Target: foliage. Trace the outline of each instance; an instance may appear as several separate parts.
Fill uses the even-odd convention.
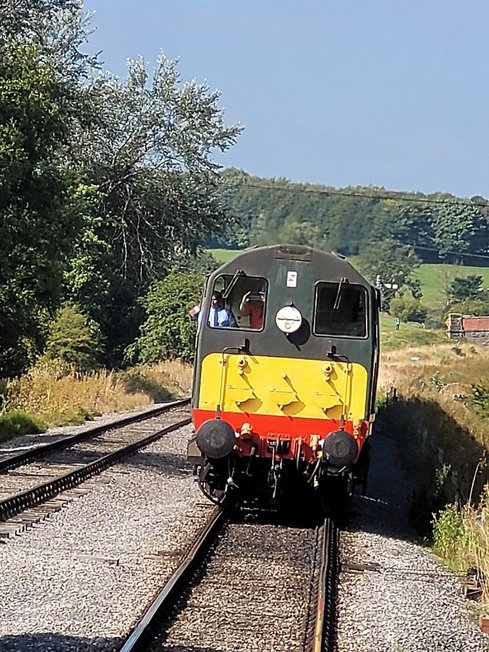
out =
[[[203,279],[202,275],[195,273],[172,272],[164,280],[156,282],[142,301],[147,317],[140,330],[141,334],[133,346],[128,347],[127,354],[128,358],[144,363],[156,362],[168,358],[180,358],[187,361],[193,359],[196,326],[189,316],[188,312],[191,307],[198,304],[201,298]]]
[[[176,266],[176,270],[183,272],[196,272],[203,275],[207,275],[214,271],[222,264],[211,251],[199,249],[195,256],[188,257],[180,261]]]
[[[273,244],[286,241],[305,243],[321,248],[335,250],[350,256],[362,253],[374,243],[386,239],[415,248],[417,254],[425,261],[450,260],[462,260],[467,253],[488,253],[489,245],[487,216],[489,203],[481,197],[471,203],[448,194],[394,193],[378,187],[348,187],[338,189],[330,186],[294,183],[286,179],[267,179],[251,176],[240,170],[230,169],[223,172],[226,202],[236,222],[234,240],[227,232],[220,241],[214,240],[207,245],[214,247],[236,248],[256,244]]]
[[[387,199],[380,202],[375,211],[370,238],[372,242],[386,239],[390,239],[405,245],[416,247],[426,248],[434,245],[432,223],[432,210],[429,204],[421,204],[413,202],[399,202],[394,199]]]
[[[454,251],[461,256],[467,252],[486,252],[489,244],[489,227],[483,209],[477,205],[468,205],[460,202],[446,201],[438,205],[432,220],[435,245],[442,256]]]
[[[486,577],[489,570],[489,487],[487,484],[475,506],[470,501],[462,506],[452,504],[441,511],[434,521],[434,549],[454,571],[469,573],[480,580]],[[483,596],[486,602],[489,598],[489,590],[486,583],[482,580]]]
[[[489,300],[486,299],[482,301],[476,300],[468,300],[457,303],[451,304],[445,312],[445,316],[451,313],[475,316],[482,316],[489,315]]]
[[[77,196],[76,160],[69,153],[73,131],[85,118],[84,92],[78,81],[88,62],[78,50],[84,35],[80,2],[48,0],[7,2],[3,0],[0,4],[0,319],[0,375],[17,373],[28,363],[28,349],[40,346],[42,314],[55,307],[60,297],[63,267],[70,254],[80,226],[78,215],[80,206]]]
[[[0,324],[0,376],[20,373],[43,348],[43,323],[65,299],[77,304],[101,326],[106,340],[106,363],[118,364],[125,346],[135,338],[143,315],[138,299],[156,278],[160,278],[178,263],[192,258],[209,233],[221,233],[230,221],[218,191],[220,178],[210,156],[216,149],[223,151],[233,144],[242,127],[225,127],[218,93],[194,82],[182,83],[174,63],[160,55],[151,79],[144,61],[131,61],[126,82],[109,74],[93,76],[98,60],[82,51],[90,28],[81,0],[0,0]],[[211,270],[215,262],[200,256],[195,265]]]
[[[183,260],[192,258],[208,234],[221,233],[231,219],[226,212],[218,191],[220,178],[210,156],[215,149],[223,151],[232,145],[241,130],[239,125],[225,127],[222,111],[218,105],[219,93],[193,81],[182,83],[175,64],[162,54],[158,57],[153,75],[149,75],[146,63],[142,60],[129,62],[127,80],[123,82],[108,74],[98,77],[89,88],[90,102],[97,107],[97,121],[79,135],[78,146],[85,156],[83,161],[86,187],[90,188],[93,201],[85,217],[83,235],[78,241],[71,268],[66,277],[68,297],[85,308],[100,325],[107,339],[111,365],[119,363],[123,350],[136,336],[142,317],[137,298],[146,293],[152,282],[166,274]]]
[[[58,311],[55,317],[49,326],[45,350],[42,360],[57,360],[67,366],[71,371],[82,372],[90,371],[99,367],[103,351],[103,339],[98,324],[81,312],[77,306],[65,304]]]
[[[489,416],[489,387],[481,383],[473,385],[472,399],[472,403],[478,415],[479,415],[485,419]]]
[[[412,247],[397,244],[392,240],[384,240],[375,243],[358,258],[358,266],[370,282],[374,284],[380,284],[382,295],[382,306],[388,311],[390,302],[397,292],[401,293],[405,290],[409,290],[415,299],[419,299],[421,295],[421,289],[419,281],[413,277],[413,272],[421,264]]]
[[[86,40],[89,28],[88,19],[85,15],[82,0],[14,0],[0,0],[0,43],[5,43],[13,40],[24,44],[28,43],[36,46],[47,57],[59,63],[59,68],[64,70],[64,74],[76,81],[81,77],[85,77],[89,68],[98,65],[97,57],[86,54],[81,49]]]
[[[448,505],[434,520],[433,529],[434,551],[442,557],[449,557],[453,556],[457,549],[465,542],[466,534],[462,517],[460,512],[456,505]]]
[[[462,277],[458,276],[454,278],[449,287],[449,297],[453,303],[460,302],[470,299],[487,299],[488,295],[483,288],[484,278],[480,275],[467,275],[469,276]]]
[[[420,301],[411,297],[399,296],[393,298],[390,303],[390,313],[404,322],[409,322],[407,321],[423,323],[427,316],[427,309],[422,305]]]
[[[4,441],[19,436],[27,434],[36,434],[44,432],[45,428],[41,421],[37,418],[20,410],[14,410],[6,414],[1,412],[0,416],[0,441]]]

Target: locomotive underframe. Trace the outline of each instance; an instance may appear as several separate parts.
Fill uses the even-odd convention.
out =
[[[331,497],[341,498],[351,493],[355,484],[360,484],[365,492],[369,457],[366,439],[369,429],[369,422],[363,422],[361,430],[355,433],[344,430],[357,444],[357,453],[350,463],[341,465],[330,463],[321,447],[328,435],[321,441],[316,434],[309,438],[293,438],[284,434],[263,437],[250,433],[245,438],[237,437],[235,446],[230,454],[220,459],[212,459],[204,456],[196,443],[196,437],[189,441],[187,458],[193,465],[193,470],[200,488],[206,496],[214,502],[221,503],[231,495],[250,500],[256,499],[262,503],[279,501],[284,488],[293,486],[308,490],[313,489],[323,496],[335,495]]]

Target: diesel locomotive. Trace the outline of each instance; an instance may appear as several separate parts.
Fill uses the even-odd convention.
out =
[[[195,433],[188,444],[187,455],[203,493],[213,501],[221,504],[230,494],[268,501],[277,501],[286,487],[301,486],[317,489],[322,495],[348,493],[356,481],[364,480],[369,436],[374,422],[379,353],[379,292],[342,256],[299,245],[276,245],[248,249],[208,276],[198,318],[192,404],[192,416]]]

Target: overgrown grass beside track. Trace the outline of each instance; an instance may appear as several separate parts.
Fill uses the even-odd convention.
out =
[[[487,372],[489,361],[489,349],[450,342],[445,344],[411,348],[387,353],[383,356],[380,381],[381,393],[392,396],[392,387],[396,387],[396,400],[385,401],[379,415],[386,428],[397,440],[413,482],[412,513],[418,524],[429,534],[431,525],[434,548],[454,570],[463,573],[472,567],[479,567],[489,578],[489,500],[487,486],[489,475],[489,380]],[[484,603],[489,607],[489,586]]]
[[[38,432],[46,427],[71,423],[80,423],[88,418],[105,413],[131,411],[164,401],[174,397],[184,396],[190,394],[192,370],[190,365],[177,361],[168,361],[153,365],[146,365],[119,372],[100,371],[88,374],[59,374],[54,367],[38,367],[18,379],[4,382],[2,395],[3,401],[0,417],[0,440],[29,432]]]

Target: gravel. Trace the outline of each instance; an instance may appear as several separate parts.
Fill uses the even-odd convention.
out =
[[[481,652],[489,650],[489,637],[481,632],[470,609],[471,605],[463,596],[462,587],[457,578],[443,568],[438,558],[416,541],[416,534],[408,525],[409,497],[411,493],[410,479],[403,471],[396,443],[387,432],[378,432],[372,439],[372,454],[366,498],[356,496],[352,498],[348,527],[340,536],[342,571],[340,575],[338,625],[338,652]],[[356,570],[352,565],[368,565],[366,570]]]
[[[0,652],[117,650],[155,593],[177,566],[179,556],[205,521],[212,508],[198,490],[185,459],[185,447],[192,428],[188,425],[82,486],[88,490],[46,520],[0,546],[0,563],[4,570],[0,584]],[[489,650],[489,637],[480,632],[458,580],[444,570],[437,559],[417,542],[415,535],[406,524],[411,490],[408,476],[403,475],[395,442],[383,431],[372,438],[372,459],[367,498],[354,497],[346,530],[341,535],[342,574],[339,581],[338,652],[481,652]],[[223,641],[213,646],[213,650],[245,649],[236,641],[228,648]],[[1,447],[20,448],[33,440],[21,438]],[[193,649],[207,649],[194,639]],[[257,617],[248,598],[248,612]],[[274,649],[272,640],[266,650]],[[244,606],[240,618],[247,615]]]
[[[185,460],[186,443],[192,428],[188,426],[171,434],[88,483],[89,492],[71,502],[68,506],[30,530],[0,546],[0,565],[6,570],[1,579],[0,629],[0,650],[44,650],[116,650],[161,584],[175,569],[179,556],[205,522],[212,507],[200,494]]]
[[[310,594],[310,578],[312,574],[316,540],[315,530],[250,523],[230,524],[217,546],[203,578],[190,594],[188,601],[171,627],[164,642],[158,641],[150,647],[152,652],[192,652],[196,650],[224,650],[228,652],[289,652],[303,649],[304,632]]]

